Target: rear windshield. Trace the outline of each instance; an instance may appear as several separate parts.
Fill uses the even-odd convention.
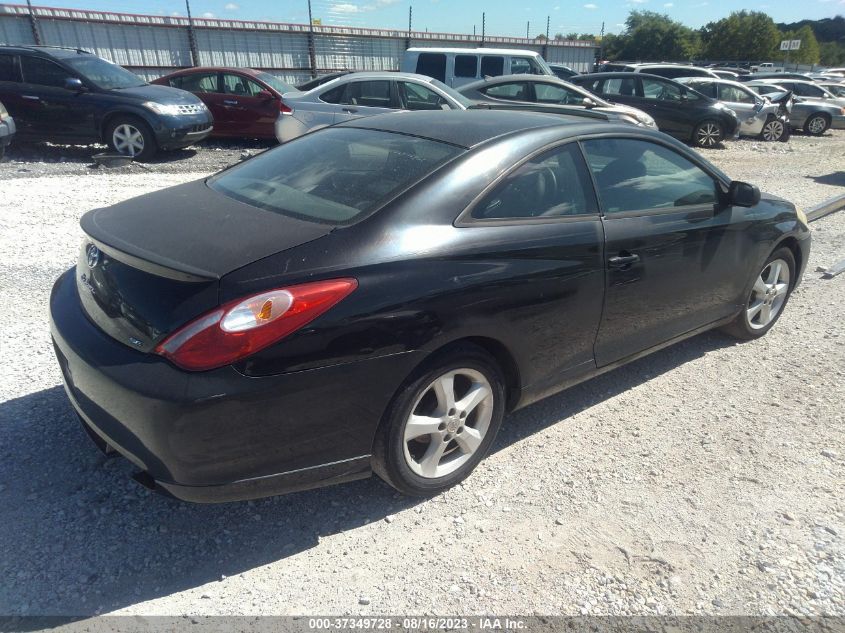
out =
[[[311,134],[264,153],[210,179],[209,186],[216,191],[242,202],[273,212],[305,220],[334,225],[350,224],[374,211],[400,193],[421,180],[440,166],[463,151],[454,146],[430,140],[381,131],[344,128],[331,128]]]

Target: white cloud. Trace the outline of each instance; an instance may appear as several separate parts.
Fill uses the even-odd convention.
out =
[[[211,12],[204,12],[201,17],[210,19],[215,18],[215,14]]]
[[[589,3],[582,6],[586,9],[593,10],[598,9],[598,5],[591,3]]]
[[[361,5],[350,3],[337,3],[330,6],[328,10],[329,13],[354,14],[369,12],[395,4],[401,0],[375,0],[375,2],[365,5]]]
[[[666,8],[671,8],[675,5],[671,2],[666,2],[668,3],[664,3],[663,7]]]
[[[349,3],[341,3],[332,5],[328,8],[330,13],[344,13],[351,14],[361,12],[362,8],[356,5]]]
[[[225,10],[230,11],[238,11],[240,8],[238,4],[229,2],[231,3],[227,3],[224,7]]]

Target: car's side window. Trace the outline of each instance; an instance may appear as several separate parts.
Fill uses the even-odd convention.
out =
[[[193,73],[174,78],[170,82],[173,87],[196,93],[215,93],[219,92],[218,85],[218,75],[215,71],[214,73]]]
[[[584,96],[576,91],[559,85],[540,83],[535,83],[534,86],[537,103],[564,104],[569,104],[582,105]]]
[[[749,103],[753,104],[756,100],[750,94],[740,88],[730,85],[724,84],[720,86],[720,94],[722,100],[737,103]]]
[[[664,82],[653,79],[643,78],[642,81],[643,97],[647,99],[653,100],[681,102],[681,89],[676,85],[668,82]]]
[[[256,97],[264,88],[259,84],[245,77],[229,73],[223,73],[223,90],[225,94],[229,94],[246,97]]]
[[[353,105],[371,107],[387,108],[394,107],[391,102],[390,87],[390,81],[386,80],[369,80],[367,81],[355,81],[349,83],[340,103],[346,105]]]
[[[698,82],[691,85],[694,90],[708,97],[717,98],[717,91],[716,84],[712,82]]]
[[[523,164],[507,176],[473,208],[472,217],[479,220],[526,219],[565,217],[597,213],[597,204],[588,172],[577,143],[570,143],[535,157]]]
[[[604,80],[600,92],[601,94],[623,96],[636,96],[636,88],[634,76],[633,76],[629,78],[612,78]]]
[[[416,73],[428,76],[446,82],[446,55],[439,53],[420,53],[417,60]]]
[[[0,54],[0,81],[17,82],[18,80],[14,62],[14,56],[6,54]]]
[[[593,173],[605,213],[609,215],[626,212],[670,209],[693,205],[714,204],[717,200],[716,181],[698,166],[669,148],[652,142],[633,139],[594,139],[585,141],[583,145],[589,166]]]
[[[480,73],[482,77],[492,77],[504,75],[504,57],[498,56],[483,56],[481,62],[481,69]]]
[[[326,91],[319,95],[319,99],[325,103],[338,104],[340,103],[346,88],[346,83]]]
[[[27,56],[21,56],[21,62],[23,78],[25,83],[35,84],[54,87],[64,87],[66,79],[72,77],[71,73],[66,70],[57,64],[43,58]]]
[[[468,78],[474,78],[477,76],[478,66],[478,55],[456,55],[454,59],[454,73],[455,77]]]
[[[533,70],[532,62],[529,58],[519,57],[511,57],[511,74],[532,74]]]
[[[428,87],[410,82],[398,82],[404,94],[405,107],[409,110],[433,110],[452,109],[444,98]]]
[[[798,83],[796,82],[794,85],[795,94],[802,96],[806,96],[822,98],[825,96],[824,90],[814,85]]]
[[[488,87],[484,92],[488,96],[500,99],[523,101],[527,101],[529,97],[529,92],[528,85],[523,82],[512,82]]]

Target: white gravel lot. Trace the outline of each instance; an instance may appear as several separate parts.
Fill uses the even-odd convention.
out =
[[[259,501],[212,506],[189,505],[151,494],[128,478],[133,469],[124,459],[104,459],[83,435],[61,387],[48,332],[47,303],[52,280],[74,263],[81,235],[77,221],[86,210],[205,175],[220,159],[174,167],[98,172],[72,164],[37,165],[13,157],[0,168],[0,614],[426,614],[845,614],[845,332],[845,275],[824,281],[814,269],[845,258],[845,211],[813,223],[813,252],[808,271],[777,326],[761,341],[739,344],[717,332],[701,335],[508,416],[493,453],[461,487],[426,502],[402,498],[377,479]],[[796,136],[786,145],[736,142],[705,154],[729,174],[807,206],[845,191],[845,131],[819,139]]]

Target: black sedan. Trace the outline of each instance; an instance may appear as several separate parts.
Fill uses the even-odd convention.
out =
[[[739,121],[735,112],[715,99],[703,95],[673,80],[645,73],[621,72],[602,72],[571,77],[570,81],[609,101],[621,103],[638,108],[652,116],[660,130],[681,140],[703,147],[714,147],[726,139],[735,136],[739,129]]]
[[[360,119],[314,132],[211,177],[87,213],[80,223],[86,235],[76,265],[57,280],[50,299],[52,335],[69,398],[90,435],[103,450],[119,452],[137,465],[141,482],[182,499],[203,502],[242,499],[362,478],[374,471],[403,493],[429,496],[465,478],[489,451],[505,413],[697,333],[722,326],[742,339],[760,338],[775,324],[806,267],[811,241],[805,219],[791,203],[729,178],[685,146],[654,130],[606,123],[564,123],[556,116],[500,111],[421,111]]]

